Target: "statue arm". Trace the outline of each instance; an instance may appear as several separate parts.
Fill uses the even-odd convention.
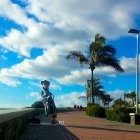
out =
[[[50,91],[50,95],[51,95],[53,100],[54,100],[54,96]]]
[[[43,97],[43,91],[41,91],[41,97]]]

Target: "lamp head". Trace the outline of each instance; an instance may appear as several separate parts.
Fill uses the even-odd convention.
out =
[[[130,29],[128,32],[128,33],[139,34],[140,30],[134,29]]]

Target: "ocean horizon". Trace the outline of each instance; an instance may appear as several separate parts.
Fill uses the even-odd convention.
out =
[[[18,108],[0,108],[0,110],[11,110],[16,109]]]

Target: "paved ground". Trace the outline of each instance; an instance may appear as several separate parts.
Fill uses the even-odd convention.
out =
[[[60,125],[51,125],[49,124],[50,118],[46,118],[44,114],[40,115],[39,117],[41,120],[41,125],[29,125],[21,139],[22,140],[133,140],[140,139],[140,126],[132,126],[129,124],[116,122],[105,120],[107,119],[93,118],[84,115],[84,113],[78,112],[69,112],[67,113],[59,113],[58,116],[57,120],[60,121],[64,121],[64,126]]]

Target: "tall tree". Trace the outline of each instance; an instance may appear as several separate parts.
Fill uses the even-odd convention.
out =
[[[102,94],[100,97],[101,101],[102,99],[103,105],[104,106],[108,105],[109,107],[109,103],[113,101],[113,98],[108,94]]]
[[[121,99],[123,98],[118,98],[120,99],[116,99],[113,104],[112,106],[115,107],[119,107],[128,106],[129,105],[128,102],[127,102],[123,100]]]
[[[126,98],[131,99],[132,103],[132,106],[134,106],[135,98],[136,100],[136,95],[134,91],[132,92],[130,92],[126,94],[125,95]]]
[[[94,96],[100,97],[101,94],[106,93],[102,90],[103,88],[103,87],[100,82],[99,79],[93,78],[93,90]],[[91,101],[92,97],[91,90],[92,92],[91,87],[92,89],[91,84],[91,80],[87,80],[86,89],[86,91],[87,101],[90,97],[90,103]]]
[[[93,78],[93,88],[94,98],[95,96],[98,97],[100,100],[101,98],[100,97],[105,94],[105,91],[103,91],[103,87],[100,82],[99,79],[97,79]],[[92,98],[92,93],[91,96]],[[91,91],[92,91],[92,90],[91,89]]]
[[[91,77],[92,97],[92,101],[94,104],[93,81],[93,71],[94,71],[96,67],[105,66],[110,66],[116,70],[120,72],[122,72],[124,71],[122,67],[119,64],[119,59],[118,61],[115,57],[116,51],[112,46],[108,45],[106,45],[106,41],[105,37],[101,36],[100,34],[96,34],[95,36],[95,40],[89,45],[88,49],[88,53],[87,57],[85,54],[80,51],[70,51],[65,58],[70,59],[79,60],[77,61],[81,64],[80,65],[86,64],[90,66],[89,67],[91,71]]]

